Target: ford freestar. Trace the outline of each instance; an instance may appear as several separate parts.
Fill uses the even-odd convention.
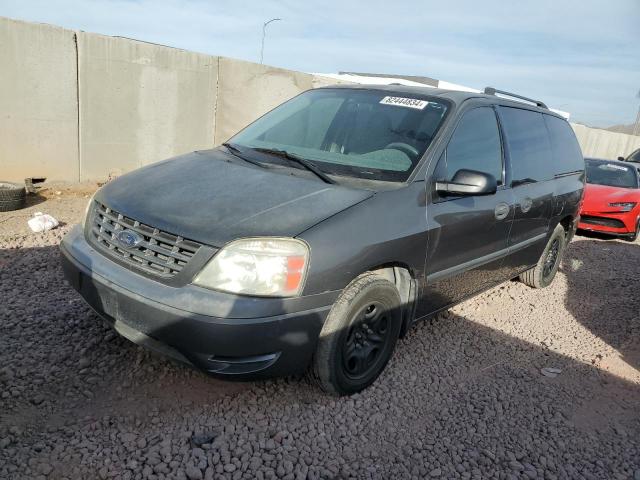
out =
[[[344,395],[362,390],[376,379],[390,359],[397,339],[415,322],[515,276],[534,288],[551,284],[566,245],[575,230],[584,184],[584,160],[570,125],[540,102],[488,88],[483,94],[401,86],[343,86],[306,91],[263,116],[218,148],[188,154],[134,171],[106,184],[89,202],[83,224],[74,228],[61,243],[66,277],[90,305],[124,337],[222,377],[247,379],[310,372],[325,391]]]

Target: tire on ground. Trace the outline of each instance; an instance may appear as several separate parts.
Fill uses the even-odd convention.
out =
[[[10,182],[0,181],[0,211],[2,212],[16,210],[24,207],[25,203],[26,193],[24,185]]]
[[[401,298],[394,284],[376,274],[368,272],[358,277],[348,285],[334,304],[324,324],[310,368],[310,375],[325,392],[336,395],[348,395],[362,390],[374,382],[385,367],[391,357],[401,329]],[[361,377],[355,378],[348,371],[348,365],[345,361],[344,349],[349,338],[353,338],[355,326],[362,324],[361,320],[371,306],[373,301],[381,307],[379,314],[387,326],[385,330],[385,343],[378,351],[376,359],[371,362],[371,371]],[[365,341],[365,348],[372,348],[372,344]]]
[[[520,274],[519,278],[521,282],[533,288],[543,288],[549,286],[552,282],[558,270],[566,245],[566,231],[559,223],[554,230],[547,243],[536,266]],[[554,264],[550,271],[545,274],[545,265],[556,240],[558,243],[558,250]]]

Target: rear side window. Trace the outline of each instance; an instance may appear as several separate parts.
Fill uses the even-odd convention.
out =
[[[542,114],[534,111],[508,107],[500,107],[502,120],[511,159],[512,177],[512,185],[516,186],[520,184],[542,181],[554,178],[555,170],[547,129]]]
[[[498,184],[502,184],[502,150],[498,126],[494,110],[489,107],[479,107],[465,113],[454,133],[448,145],[446,152],[446,180],[451,180],[457,171],[461,169],[469,169],[491,174],[497,179]]]
[[[579,144],[573,131],[568,122],[556,117],[549,115],[542,115],[547,126],[551,143],[554,171],[555,174],[560,174],[572,172],[581,171],[585,168],[583,156]]]

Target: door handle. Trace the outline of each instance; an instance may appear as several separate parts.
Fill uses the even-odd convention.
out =
[[[500,203],[498,204],[497,204],[494,211],[495,217],[497,220],[501,220],[505,219],[508,215],[510,211],[510,206],[506,203]]]

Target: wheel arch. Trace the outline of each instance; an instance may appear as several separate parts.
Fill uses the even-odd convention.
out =
[[[566,215],[560,219],[559,224],[564,228],[565,232],[566,243],[568,244],[571,240],[576,230],[577,225],[576,218],[572,215]]]
[[[417,284],[414,273],[408,265],[399,262],[395,262],[377,266],[367,270],[386,279],[395,285],[400,295],[402,308],[402,325],[400,331],[399,337],[403,338],[406,334],[414,319],[417,294]]]

